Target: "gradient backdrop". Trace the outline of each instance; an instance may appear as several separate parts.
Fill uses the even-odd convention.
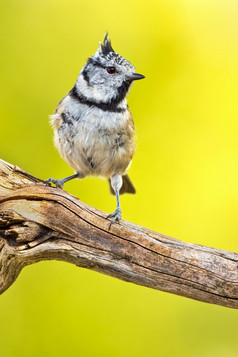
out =
[[[238,251],[238,104],[238,0],[175,0],[121,1],[25,0],[0,0],[0,69],[1,73],[0,90],[0,157],[43,179],[50,177],[61,178],[74,172],[62,161],[53,145],[52,131],[48,123],[48,115],[52,114],[59,100],[71,89],[87,57],[94,53],[107,30],[112,40],[113,47],[135,65],[138,72],[145,75],[146,79],[134,84],[128,99],[135,120],[137,135],[137,151],[129,172],[138,192],[135,196],[122,196],[123,215],[125,219],[186,241],[233,251]],[[0,357],[76,356],[137,357],[151,356],[238,357],[238,311],[198,302],[127,283],[61,262],[44,262],[25,268],[13,286],[0,297]],[[115,209],[115,199],[109,194],[107,182],[97,178],[88,178],[80,182],[75,180],[64,187],[85,202],[107,212]]]

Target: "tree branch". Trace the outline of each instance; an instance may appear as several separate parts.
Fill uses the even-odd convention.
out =
[[[77,198],[64,191],[47,186],[44,182],[30,175],[19,168],[0,160],[0,293],[4,292],[15,280],[24,266],[43,260],[62,260],[130,282],[206,302],[233,308],[238,308],[238,254],[194,244],[186,243],[128,222],[122,221],[120,225],[114,224],[109,232],[105,213],[95,209],[83,203]]]

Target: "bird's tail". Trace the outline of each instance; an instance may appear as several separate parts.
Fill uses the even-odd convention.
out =
[[[122,186],[120,190],[120,194],[127,193],[135,194],[136,192],[135,188],[132,183],[128,175],[129,174],[126,174],[122,176],[122,180],[123,180]],[[111,185],[111,182],[109,178],[108,180],[111,194],[115,195],[115,192]]]

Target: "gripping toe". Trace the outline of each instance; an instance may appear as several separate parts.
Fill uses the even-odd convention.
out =
[[[108,218],[112,218],[109,225],[109,231],[110,229],[113,223],[114,224],[116,222],[118,222],[119,224],[119,222],[122,217],[122,213],[121,208],[117,208],[115,211],[107,216],[107,220]]]
[[[54,178],[50,178],[46,180],[45,183],[49,185],[52,183],[53,184],[57,187],[55,188],[60,188],[62,189],[64,184],[63,180],[53,179]]]

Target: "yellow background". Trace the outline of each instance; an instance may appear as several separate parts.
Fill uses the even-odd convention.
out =
[[[107,30],[111,38],[114,49],[133,63],[137,71],[147,78],[135,83],[128,97],[130,108],[134,116],[137,134],[137,150],[129,173],[137,189],[137,196],[122,196],[123,218],[186,241],[233,251],[238,251],[238,104],[238,0],[170,0],[126,1],[20,0],[0,0],[0,69],[1,73],[0,90],[0,157],[43,179],[50,177],[61,178],[74,172],[62,160],[53,146],[52,131],[48,123],[48,115],[52,114],[58,102],[72,87],[86,59],[94,53]],[[1,357],[76,356],[132,357],[153,356],[238,357],[238,311],[198,302],[127,283],[61,262],[44,262],[25,268],[13,286],[0,297],[0,353]],[[65,189],[81,198],[85,202],[109,213],[115,208],[115,198],[110,196],[106,182],[97,178],[88,178],[80,182],[76,180],[65,185]]]

